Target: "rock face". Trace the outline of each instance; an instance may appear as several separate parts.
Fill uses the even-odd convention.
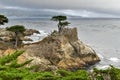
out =
[[[28,65],[38,65],[37,69],[36,70],[46,71],[55,70],[59,68],[60,69],[74,70],[75,69],[84,68],[89,65],[94,64],[100,60],[96,53],[92,48],[85,44],[81,41],[78,39],[77,30],[76,28],[70,29],[71,28],[65,28],[61,34],[56,33],[58,32],[53,32],[52,34],[47,37],[45,37],[42,41],[32,44],[26,45],[22,48],[21,49],[27,51],[24,54],[27,60],[28,59],[35,59]]]
[[[0,40],[2,40],[8,42],[9,42],[14,39],[15,35],[13,32],[8,31],[4,28],[0,28]],[[34,33],[40,34],[40,32],[34,29],[26,29],[26,32],[25,30],[24,35],[18,34],[21,36],[21,40],[27,41],[31,41],[31,39],[27,37],[23,37],[26,36],[28,36],[33,34]]]
[[[34,33],[40,34],[41,33],[37,30],[33,29],[28,29],[23,33],[27,36],[32,35]]]
[[[34,70],[41,71],[54,71],[58,69],[75,70],[80,68],[84,68],[89,65],[94,64],[100,60],[96,53],[92,48],[85,44],[81,41],[78,39],[77,30],[76,28],[70,29],[72,28],[66,28],[60,33],[62,34],[58,34],[58,33],[59,32],[55,31],[50,35],[46,37],[41,41],[37,42],[38,43],[27,44],[21,48],[17,49],[18,50],[25,50],[25,53],[23,54],[18,58],[18,62],[21,63],[28,59],[33,59],[33,61],[29,64],[27,66],[37,65],[36,69]],[[10,54],[13,50],[13,52],[16,51],[12,49],[8,49],[6,50],[0,50],[1,53],[0,54],[4,56],[5,55]]]

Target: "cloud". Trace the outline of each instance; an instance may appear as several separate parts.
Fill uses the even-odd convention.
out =
[[[12,5],[19,6],[28,7],[43,8],[56,8],[60,9],[61,7],[61,9],[65,8],[69,9],[73,9],[88,8],[92,8],[96,9],[94,8],[101,9],[116,9],[116,10],[120,9],[120,0],[48,0],[50,1],[46,0],[0,0],[0,2],[3,4],[10,5],[14,6]]]
[[[102,18],[118,18],[119,17],[120,19],[120,15],[117,15],[108,13],[104,13],[92,11],[89,11],[84,9],[80,10],[82,9],[78,10],[70,9],[59,9],[61,10],[55,9],[33,9],[29,8],[15,7],[4,7],[4,9],[9,9],[9,11],[12,11],[8,13],[11,14],[9,13],[13,14],[14,12],[14,15],[18,15],[16,17],[20,15],[21,17],[21,15],[25,16],[29,16],[30,18],[30,16],[35,17],[41,17],[46,15],[46,17],[48,17],[56,15],[65,15],[69,17],[76,17],[91,18],[99,18],[97,17]]]
[[[104,17],[109,18],[109,17],[113,18],[114,17],[118,17],[118,16],[111,14],[102,13],[89,11],[85,10],[62,10],[64,11],[60,11],[67,15],[74,16],[79,16],[89,18],[91,17],[92,18],[102,17],[100,18]]]
[[[47,11],[55,12],[61,14],[63,14],[69,16],[73,16],[87,18],[98,18],[96,17],[105,18],[103,17],[108,18],[115,18],[120,17],[120,14],[119,16],[113,15],[115,14],[103,13],[97,12],[85,10],[77,10],[71,9],[73,10],[69,9],[57,10],[55,10],[47,9]]]
[[[38,9],[54,9],[60,11],[61,11],[66,14],[71,15],[79,15],[77,16],[81,15],[85,17],[93,16],[94,17],[98,16],[102,17],[100,16],[107,17],[115,17],[120,15],[120,0],[0,0],[0,3],[3,5],[8,6],[16,6],[18,8],[22,8],[26,9],[30,8],[35,9],[33,8]],[[14,8],[14,7],[10,7],[12,8]],[[63,10],[64,8],[65,10],[65,11]],[[11,8],[9,7],[7,7],[9,8]]]

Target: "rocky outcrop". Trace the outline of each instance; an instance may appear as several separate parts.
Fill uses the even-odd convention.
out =
[[[46,71],[54,71],[58,69],[76,70],[77,69],[81,68],[85,68],[89,65],[94,64],[100,60],[98,56],[94,50],[90,47],[78,39],[77,30],[76,28],[70,29],[72,28],[66,28],[60,33],[62,34],[58,34],[58,33],[59,32],[55,31],[50,35],[44,38],[43,40],[36,43],[27,44],[17,50],[25,50],[25,53],[21,55],[18,59],[19,63],[21,63],[28,59],[33,59],[33,61],[29,64],[27,66],[37,65],[36,69],[34,70]],[[16,51],[14,50],[9,49],[3,52],[2,50],[2,55],[10,54],[12,51]]]
[[[8,31],[4,28],[0,28],[0,39],[4,41],[9,42],[15,38],[15,34],[12,32]],[[40,34],[40,32],[34,29],[26,29],[26,32],[25,30],[24,35],[18,34],[21,36],[21,40],[28,41],[33,41],[29,38],[24,36],[28,36],[33,34],[34,33]]]
[[[38,30],[34,29],[26,29],[25,33],[24,31],[25,36],[33,35],[33,33],[41,34],[40,33]]]
[[[27,59],[33,59],[33,60],[30,65],[38,65],[37,71],[38,70],[43,70],[41,71],[48,70],[54,70],[59,68],[62,69],[72,70],[82,68],[84,68],[89,65],[94,64],[100,60],[96,53],[92,48],[85,44],[81,41],[78,39],[77,30],[76,28],[70,29],[71,28],[65,28],[61,34],[56,33],[58,32],[53,32],[52,34],[47,37],[46,37],[41,41],[33,44],[25,45],[22,49],[26,50],[25,54]]]

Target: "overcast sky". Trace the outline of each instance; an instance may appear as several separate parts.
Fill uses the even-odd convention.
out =
[[[107,15],[107,14],[113,16],[120,16],[120,0],[0,0],[0,6],[1,8],[6,7],[15,7],[28,8],[43,9],[58,9],[56,10],[60,9],[75,10],[84,10],[82,11],[86,12],[84,11],[89,12],[89,14],[96,13],[99,15],[99,14],[104,15],[104,14]]]

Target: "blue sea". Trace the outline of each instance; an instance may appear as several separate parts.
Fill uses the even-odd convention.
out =
[[[57,30],[57,22],[52,21],[50,20],[52,16],[56,15],[60,15],[60,14],[68,16],[68,20],[71,24],[67,27],[77,27],[78,31],[78,35],[80,40],[81,40],[85,43],[93,48],[97,53],[101,59],[101,60],[98,64],[94,65],[96,67],[102,69],[109,67],[110,64],[116,66],[116,67],[120,67],[120,31],[120,19],[112,18],[83,18],[80,16],[75,16],[62,13],[58,11],[52,10],[46,10],[48,9],[42,10],[26,10],[8,9],[2,9],[1,8],[0,13],[6,15],[9,19],[9,23],[2,26],[0,27],[9,27],[13,25],[23,25],[27,28],[30,28],[39,30],[41,34],[35,34],[29,37],[31,37],[34,41],[38,41],[41,40],[46,36],[50,34],[53,30]]]

